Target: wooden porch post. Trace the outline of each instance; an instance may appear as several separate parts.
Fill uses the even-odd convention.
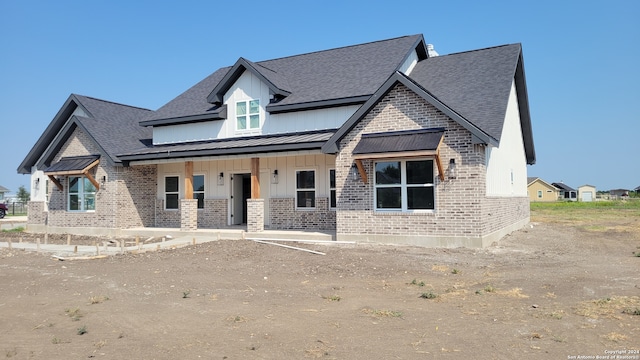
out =
[[[189,161],[185,162],[185,189],[184,198],[187,199],[193,199],[193,163],[192,161]]]
[[[260,171],[259,158],[251,158],[251,199],[260,199],[260,183],[259,179]]]

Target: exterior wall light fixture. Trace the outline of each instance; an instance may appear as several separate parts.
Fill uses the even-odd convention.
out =
[[[274,184],[278,184],[279,180],[278,170],[276,168],[273,172],[271,179],[271,183]]]
[[[222,172],[220,172],[217,178],[217,184],[220,186],[224,185],[224,173]]]

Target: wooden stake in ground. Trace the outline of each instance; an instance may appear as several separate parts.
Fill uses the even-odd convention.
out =
[[[71,235],[69,234],[67,234],[67,245],[71,245]]]

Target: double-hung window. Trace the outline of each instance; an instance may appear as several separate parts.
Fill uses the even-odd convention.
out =
[[[165,209],[170,210],[175,210],[179,208],[179,176],[166,176],[164,184],[165,200]]]
[[[310,209],[315,208],[315,170],[300,170],[296,172],[296,207],[306,209],[304,208]]]
[[[197,205],[197,209],[204,209],[204,202],[205,188],[204,175],[194,175],[192,179],[193,185],[193,198],[198,200]]]
[[[237,130],[248,130],[259,129],[260,125],[260,105],[259,100],[249,100],[245,101],[240,101],[236,102],[236,126]]]
[[[95,202],[96,188],[89,180],[89,179],[83,176],[70,176],[68,179],[68,211],[95,211]]]
[[[404,211],[408,212],[435,209],[435,198],[434,179],[433,160],[398,160],[396,161],[383,161],[375,163],[375,209],[381,211]]]

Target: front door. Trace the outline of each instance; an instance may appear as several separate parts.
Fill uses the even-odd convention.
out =
[[[231,184],[231,219],[230,223],[233,225],[239,225],[246,224],[247,214],[246,202],[251,196],[251,175],[248,173],[241,173],[237,174],[233,174],[230,182]]]

